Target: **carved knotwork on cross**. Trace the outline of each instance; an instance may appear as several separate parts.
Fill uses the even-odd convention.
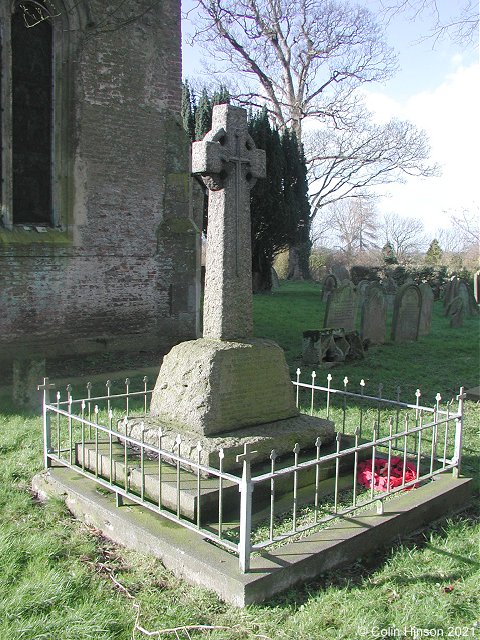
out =
[[[249,189],[253,187],[257,178],[265,177],[265,152],[256,148],[253,140],[248,133],[245,122],[245,127],[238,127],[228,133],[223,126],[216,130],[213,128],[202,140],[193,144],[193,173],[199,173],[208,190],[217,191],[226,187],[226,180],[234,171],[236,193],[240,196],[240,180],[244,177]],[[230,111],[235,108],[229,107]]]
[[[226,340],[249,338],[252,334],[252,313],[250,192],[257,178],[265,177],[265,151],[256,149],[247,129],[246,110],[228,105],[216,105],[213,112],[212,129],[202,141],[194,143],[192,149],[192,170],[202,178],[209,191],[206,277],[204,315],[204,336]]]

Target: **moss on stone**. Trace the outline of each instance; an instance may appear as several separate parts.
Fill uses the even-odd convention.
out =
[[[11,230],[0,229],[0,244],[5,246],[10,245],[16,245],[29,246],[37,244],[43,245],[47,244],[60,245],[70,245],[72,242],[72,236],[66,232],[53,229],[47,229],[44,233],[39,233],[33,229],[30,231],[15,228]]]
[[[161,223],[159,228],[159,232],[163,236],[169,233],[180,234],[199,234],[200,232],[197,226],[194,221],[189,218],[169,218]]]

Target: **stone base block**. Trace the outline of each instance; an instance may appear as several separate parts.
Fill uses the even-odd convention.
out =
[[[165,356],[152,397],[150,414],[166,426],[177,430],[195,433],[204,436],[228,432],[263,423],[269,423],[297,416],[298,411],[295,405],[293,388],[283,350],[272,341],[258,339],[241,342],[231,342],[209,339],[201,339],[182,343],[176,346]]]
[[[252,426],[213,436],[202,436],[195,432],[175,429],[163,422],[160,418],[133,419],[118,422],[118,431],[141,441],[143,432],[144,442],[158,446],[160,429],[162,433],[161,449],[178,453],[176,442],[178,434],[181,438],[180,453],[182,457],[196,462],[198,458],[197,444],[201,443],[201,463],[219,468],[219,450],[223,450],[225,471],[241,468],[236,462],[236,456],[243,453],[245,443],[251,444],[253,450],[257,451],[255,463],[269,458],[271,452],[274,448],[277,455],[290,454],[297,442],[302,450],[314,449],[316,439],[320,438],[323,445],[332,442],[335,436],[333,421],[301,414],[292,418]]]

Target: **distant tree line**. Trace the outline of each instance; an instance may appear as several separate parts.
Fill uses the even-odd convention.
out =
[[[276,127],[272,125],[266,108],[255,111],[250,110],[248,116],[248,131],[258,148],[266,151],[267,178],[257,181],[251,192],[252,258],[253,292],[269,291],[272,285],[271,270],[276,254],[297,242],[299,235],[305,229],[306,241],[310,243],[309,234],[309,221],[310,209],[308,197],[307,171],[303,150],[297,139],[295,132],[286,128],[280,133]],[[211,129],[213,108],[217,104],[230,103],[229,92],[223,87],[211,94],[204,88],[197,98],[187,83],[183,86],[182,113],[183,125],[192,142],[201,139]],[[307,271],[310,246],[304,257]],[[208,223],[207,215],[204,215],[204,232]]]

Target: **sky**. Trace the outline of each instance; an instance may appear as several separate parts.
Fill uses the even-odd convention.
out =
[[[412,179],[406,184],[389,185],[384,191],[390,195],[379,201],[379,211],[396,213],[404,217],[414,217],[423,221],[427,232],[433,233],[440,228],[448,228],[450,213],[466,208],[475,211],[479,204],[480,96],[480,68],[478,50],[472,45],[464,46],[447,38],[439,39],[423,38],[433,26],[432,15],[426,12],[411,22],[406,15],[397,17],[391,21],[387,29],[388,42],[398,51],[400,69],[396,76],[383,86],[371,87],[366,95],[367,105],[380,123],[394,117],[408,120],[427,132],[431,147],[431,158],[441,166],[442,174],[439,178]],[[452,12],[458,12],[459,0],[437,0],[440,16],[446,20]]]
[[[430,11],[424,11],[412,20],[408,13],[398,14],[388,21],[382,18],[386,31],[387,42],[397,51],[399,70],[395,77],[383,84],[370,85],[365,93],[366,105],[380,124],[394,117],[410,121],[428,134],[431,148],[431,161],[440,164],[442,175],[436,178],[410,178],[406,184],[400,183],[376,188],[376,192],[383,196],[376,201],[379,214],[390,213],[422,220],[427,234],[432,238],[440,228],[449,228],[450,214],[465,209],[478,212],[480,197],[479,183],[480,127],[480,69],[478,50],[472,43],[457,43],[447,37],[436,39],[427,37],[434,26],[435,18]],[[198,78],[201,68],[200,54],[191,48],[185,38],[183,46],[184,77]],[[463,0],[436,0],[441,19],[447,21],[452,14],[458,13]],[[381,0],[362,0],[374,13],[378,10]],[[184,23],[184,35],[188,34],[190,24]]]

